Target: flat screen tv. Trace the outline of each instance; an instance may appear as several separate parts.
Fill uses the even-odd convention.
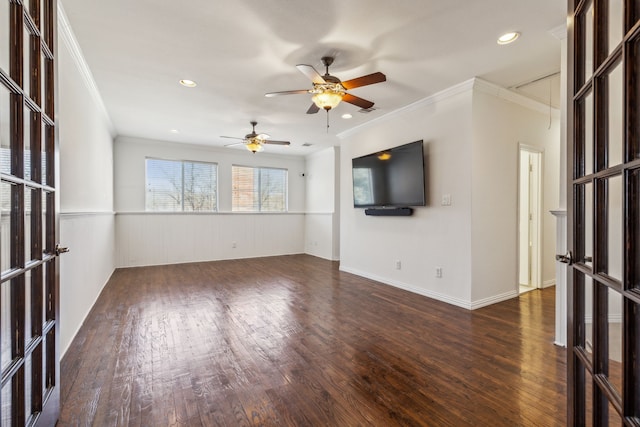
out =
[[[352,159],[353,189],[354,207],[400,207],[425,206],[425,169],[424,164],[423,141],[421,140]]]

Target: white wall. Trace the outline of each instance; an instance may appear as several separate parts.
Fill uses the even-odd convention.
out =
[[[339,148],[334,146],[306,156],[306,169],[305,178],[306,182],[305,249],[306,253],[323,258],[333,260],[339,259]]]
[[[472,201],[473,211],[472,236],[473,258],[472,274],[474,283],[472,297],[474,303],[512,293],[517,282],[518,258],[517,243],[518,182],[519,142],[543,151],[543,201],[541,222],[542,226],[542,283],[553,284],[555,277],[555,220],[549,211],[558,207],[558,193],[560,142],[559,115],[519,97],[511,97],[510,93],[493,85],[478,81],[475,86],[473,101],[473,162]]]
[[[253,154],[243,149],[223,149],[194,145],[125,137],[117,137],[114,150],[115,172],[114,182],[117,238],[117,266],[122,267],[278,255],[304,252],[305,218],[305,198],[306,178],[301,176],[305,171],[305,159],[301,157],[271,155],[267,153]],[[194,160],[218,163],[219,212],[203,214],[197,213],[159,213],[145,212],[145,161],[147,157],[174,160]],[[231,213],[231,169],[232,165],[288,168],[289,201],[287,213]]]
[[[342,134],[341,167],[341,269],[457,305],[473,309],[518,295],[517,264],[517,198],[518,142],[545,149],[545,159],[543,279],[553,280],[554,223],[547,212],[558,205],[559,137],[558,119],[553,120],[551,130],[547,129],[550,119],[540,112],[541,105],[478,79],[473,79],[353,130]],[[366,217],[361,209],[352,208],[351,158],[419,139],[424,139],[428,206],[416,208],[412,217]],[[451,206],[443,206],[441,200],[444,195],[451,195]],[[443,268],[443,278],[435,278],[435,267]],[[395,269],[396,261],[401,261],[401,270]]]
[[[60,147],[59,158],[60,184],[60,244],[70,247],[70,252],[60,257],[60,338],[62,356],[115,268],[115,220],[113,212],[113,166],[111,126],[90,74],[84,63],[63,11],[59,10],[59,40],[57,53],[58,77],[58,113],[57,117]]]
[[[471,293],[471,175],[472,107],[471,83],[465,83],[346,133],[341,134],[340,228],[340,241],[341,269],[457,305],[468,307]],[[426,179],[427,207],[416,207],[412,217],[379,217],[365,216],[363,209],[353,208],[351,166],[352,158],[422,139],[424,140]],[[441,206],[441,199],[444,194],[452,195],[451,206]],[[435,278],[435,267],[443,268],[443,278]],[[401,270],[396,270],[396,261],[401,261]]]

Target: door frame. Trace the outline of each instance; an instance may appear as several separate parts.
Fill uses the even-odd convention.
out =
[[[544,150],[524,143],[518,143],[518,190],[517,225],[518,228],[517,239],[518,279],[517,288],[519,292],[520,271],[521,243],[520,231],[521,219],[521,208],[520,203],[522,174],[521,161],[521,157],[523,152],[539,155],[539,163],[537,184],[537,204],[536,215],[537,231],[533,237],[535,241],[534,248],[532,255],[533,260],[530,265],[531,286],[535,289],[539,289],[543,287],[542,278],[542,266],[543,224],[542,217],[544,201],[544,183],[543,179],[544,173]],[[529,189],[532,189],[530,184]]]

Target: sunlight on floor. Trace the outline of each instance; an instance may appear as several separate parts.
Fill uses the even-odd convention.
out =
[[[519,288],[519,294],[522,294],[536,289],[535,287],[526,285],[520,285]]]

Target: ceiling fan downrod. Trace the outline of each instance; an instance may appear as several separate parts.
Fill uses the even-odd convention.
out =
[[[325,65],[325,75],[329,75],[329,71],[328,70],[330,65],[333,63],[334,59],[335,58],[328,56],[326,56],[321,58],[322,63]]]

